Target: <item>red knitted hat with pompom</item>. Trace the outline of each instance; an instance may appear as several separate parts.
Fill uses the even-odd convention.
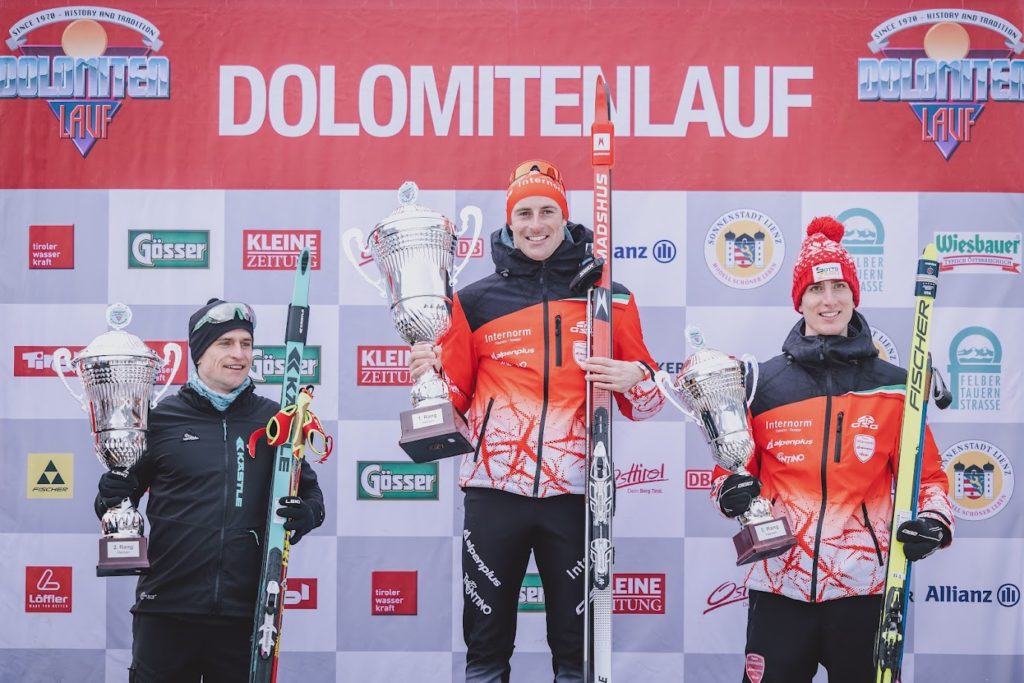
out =
[[[859,306],[860,296],[860,286],[855,265],[848,252],[842,247],[841,243],[845,230],[844,225],[831,216],[814,218],[807,227],[807,237],[804,239],[798,259],[794,267],[792,293],[794,307],[798,313],[805,289],[813,283],[828,280],[844,280],[849,286],[853,296],[854,307]]]

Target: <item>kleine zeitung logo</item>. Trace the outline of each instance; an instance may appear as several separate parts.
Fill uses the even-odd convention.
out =
[[[437,462],[418,463],[410,462],[360,461],[356,463],[357,469],[357,500],[439,500],[439,489],[438,485],[439,469]]]
[[[242,266],[244,270],[295,270],[299,254],[304,249],[310,249],[310,269],[320,270],[321,250],[321,231],[309,229],[304,230],[280,229],[244,229],[243,234],[243,259]]]
[[[408,369],[411,351],[409,346],[389,345],[359,345],[357,349],[357,386],[412,386],[411,374]]]
[[[613,578],[613,614],[665,614],[666,577],[665,573],[614,573]]]

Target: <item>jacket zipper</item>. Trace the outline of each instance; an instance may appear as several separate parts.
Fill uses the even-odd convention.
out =
[[[539,281],[542,288],[542,309],[544,332],[544,362],[543,385],[543,401],[538,430],[535,475],[533,489],[533,496],[537,497],[539,493],[539,483],[542,472],[542,455],[544,439],[544,429],[549,399],[549,375],[550,353],[548,310],[548,297],[544,277],[546,269],[546,261],[542,266]]]
[[[555,343],[556,367],[562,367],[562,346],[561,315],[559,314],[555,316]]]
[[[880,567],[884,565],[882,553],[876,536],[871,525],[868,515],[868,512],[866,507],[866,503],[862,502],[862,508],[865,526],[868,531],[873,543]]]
[[[474,452],[473,462],[477,462],[482,444],[484,440],[486,432],[486,428],[494,401],[494,397],[491,397],[488,402],[483,421],[480,429],[477,443]]]
[[[844,413],[845,412],[841,411],[837,413],[836,420],[837,418],[834,450],[834,463],[840,463],[841,453],[842,429],[843,425]]]
[[[816,530],[812,560],[810,602],[817,603],[817,585],[818,565],[822,532],[827,503],[827,476],[828,446],[831,418],[832,386],[831,379],[831,371],[826,370],[826,397],[825,420],[820,470],[821,480],[821,494],[822,498]]]
[[[227,503],[228,491],[228,479],[227,475],[230,464],[230,456],[228,446],[228,439],[227,420],[225,415],[222,420],[224,444],[225,466],[223,470],[225,494],[223,500],[223,513],[222,522],[220,530],[220,540],[219,544],[217,566],[215,574],[214,597],[214,608],[215,612],[220,612],[221,607],[220,603],[219,586],[223,563],[224,545],[228,511]]]

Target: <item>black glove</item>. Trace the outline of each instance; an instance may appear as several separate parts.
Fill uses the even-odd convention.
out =
[[[898,527],[896,538],[904,544],[904,552],[908,560],[915,561],[926,558],[948,541],[951,536],[951,532],[948,526],[941,521],[931,517],[919,517],[916,519],[905,522]]]
[[[305,535],[318,526],[317,516],[312,506],[306,501],[298,497],[287,496],[279,499],[281,507],[276,510],[277,515],[286,519],[284,528],[292,533],[290,537],[290,542],[293,546]]]
[[[750,475],[732,474],[725,481],[718,494],[718,504],[723,513],[729,517],[736,517],[744,513],[748,510],[753,499],[760,494],[761,484],[758,479]]]
[[[137,477],[131,473],[107,471],[100,478],[98,482],[99,496],[103,505],[109,508],[118,506],[126,498],[130,498],[139,489],[139,483]]]

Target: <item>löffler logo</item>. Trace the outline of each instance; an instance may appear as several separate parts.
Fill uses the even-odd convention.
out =
[[[48,612],[72,612],[72,566],[25,566],[25,612],[33,613]]]
[[[317,609],[317,578],[307,578],[287,577],[287,587],[284,598],[284,604],[287,609]]]
[[[84,158],[88,155],[97,141],[108,137],[110,124],[126,99],[170,99],[170,60],[154,54],[163,46],[158,29],[143,17],[123,10],[94,6],[72,6],[41,10],[23,17],[10,27],[6,46],[15,54],[0,56],[0,99],[43,99],[58,122],[58,138],[68,138]],[[29,42],[29,34],[41,28],[65,23],[59,45]]]
[[[876,56],[858,59],[858,100],[868,102],[906,102],[920,123],[920,140],[933,144],[948,161],[961,143],[971,141],[974,127],[988,101],[1021,103],[1024,99],[1024,72],[1022,60],[1012,58],[1024,51],[1020,30],[1008,21],[995,15],[961,8],[916,10],[887,19],[873,29],[868,47]],[[889,44],[894,35],[907,30],[913,38],[907,38],[900,48]]]

